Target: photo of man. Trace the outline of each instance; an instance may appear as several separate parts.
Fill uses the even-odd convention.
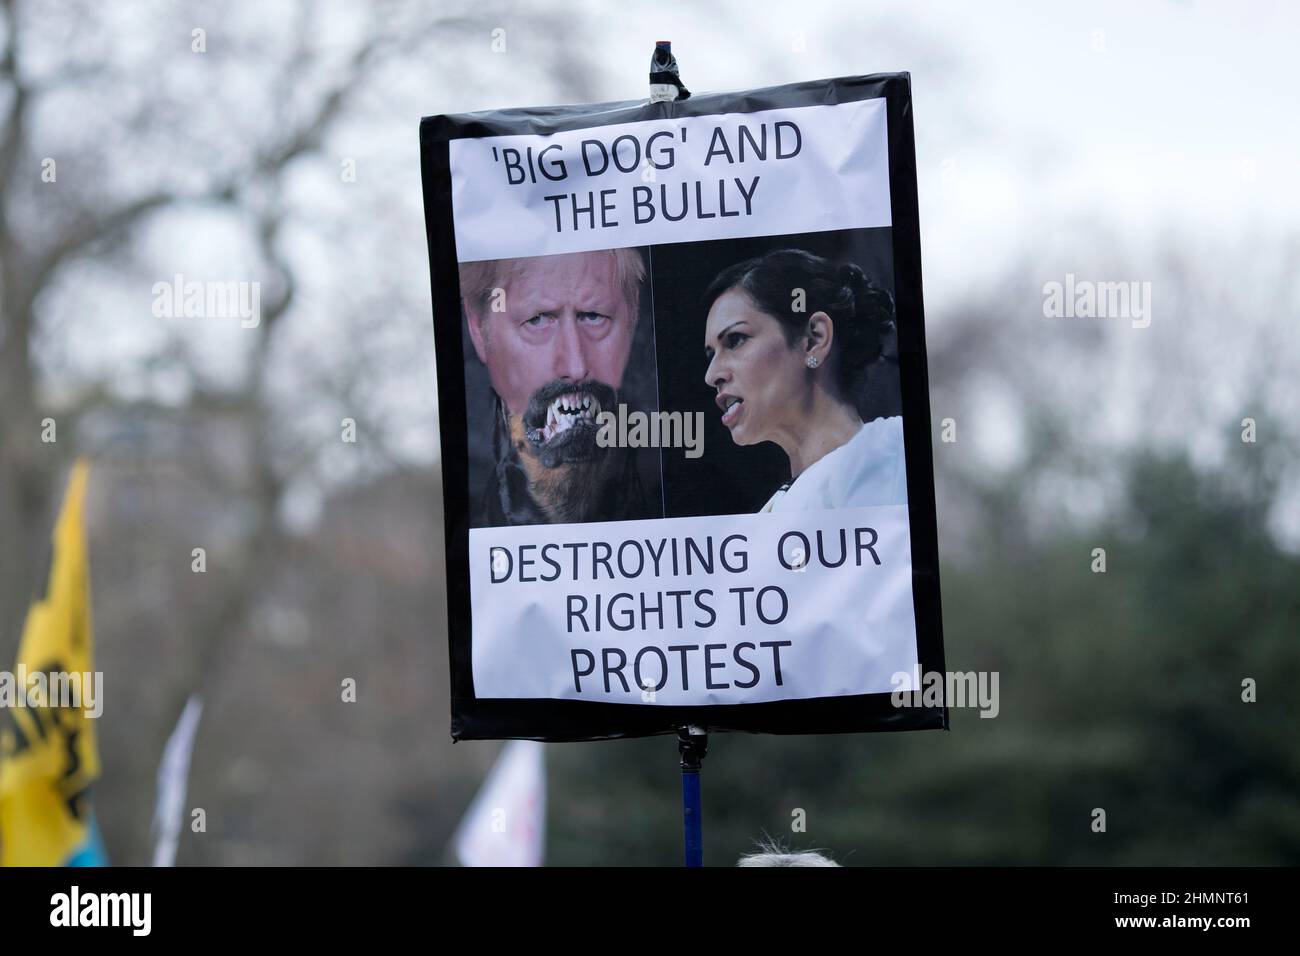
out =
[[[470,436],[488,433],[483,414],[491,415],[489,462],[471,477],[471,494],[480,496],[472,524],[478,527],[615,520],[658,516],[646,493],[643,470],[657,468],[657,461],[640,463],[632,449],[600,446],[597,441],[597,415],[618,405],[638,336],[646,267],[637,249],[616,249],[540,257],[469,262],[459,266],[462,305],[469,341],[490,382],[490,396],[478,416],[470,400]]]

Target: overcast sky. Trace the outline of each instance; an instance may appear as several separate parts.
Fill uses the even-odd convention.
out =
[[[1300,6],[1281,2],[919,3],[749,2],[717,8],[736,12],[701,15],[701,4],[667,2],[627,5],[611,17],[609,5],[593,1],[552,5],[576,18],[571,50],[531,50],[527,36],[518,37],[511,58],[571,56],[597,66],[596,99],[637,98],[654,39],[670,39],[688,87],[697,91],[739,89],[830,76],[906,70],[913,74],[927,277],[937,278],[926,294],[947,295],[949,278],[971,269],[970,245],[978,245],[983,269],[991,258],[1019,256],[1044,233],[1081,215],[1096,217],[1138,239],[1203,228],[1226,240],[1289,227],[1300,212],[1300,132],[1296,103],[1295,48],[1300,35]],[[462,110],[526,104],[505,84],[456,91]]]
[[[1277,2],[916,3],[766,2],[610,4],[601,0],[552,0],[548,7],[565,27],[562,43],[530,30],[523,12],[469,4],[464,34],[374,74],[320,157],[293,170],[281,198],[292,221],[283,239],[306,276],[283,340],[285,394],[325,428],[339,409],[304,399],[296,375],[393,339],[362,377],[372,401],[403,424],[414,460],[433,460],[436,411],[416,128],[421,114],[551,104],[570,96],[547,76],[558,71],[580,79],[582,100],[643,99],[654,41],[671,39],[686,85],[696,92],[744,89],[818,78],[906,70],[913,78],[927,324],[940,342],[967,301],[994,293],[1005,316],[987,331],[1019,343],[1023,362],[1047,365],[1043,399],[1079,404],[1078,436],[1117,446],[1156,438],[1184,443],[1206,461],[1225,455],[1222,423],[1236,421],[1260,395],[1297,438],[1300,399],[1285,359],[1299,363],[1297,283],[1284,251],[1300,242],[1300,136],[1295,47],[1300,35],[1300,5]],[[143,243],[153,276],[115,278],[109,266],[88,262],[69,274],[68,294],[47,304],[54,317],[42,347],[52,355],[84,342],[78,365],[107,368],[124,390],[149,390],[182,398],[188,384],[181,373],[140,372],[167,327],[141,309],[156,278],[251,276],[252,251],[237,218],[191,210],[159,217]],[[1095,280],[1153,281],[1154,319],[1148,330],[1107,327],[1105,355],[1070,362],[1067,338],[1042,315],[1042,285],[1070,273]],[[992,462],[1012,463],[1021,445],[1016,404],[1001,388],[1007,369],[994,368],[965,412],[981,426],[968,434]],[[215,52],[235,26],[285,50],[296,26],[272,5],[219,8],[198,5],[158,8],[179,21],[203,20]],[[251,339],[236,327],[182,327],[195,362],[212,373],[238,369]],[[312,22],[341,59],[357,42],[365,7],[326,2]],[[238,58],[222,72],[258,93],[256,65]],[[358,184],[340,186],[337,157],[357,158]],[[1293,537],[1300,543],[1300,479],[1293,490]],[[202,65],[191,58],[159,72],[187,76]],[[491,51],[495,28],[505,29],[505,55]],[[86,311],[85,288],[96,288],[95,309]],[[198,96],[194,110],[214,112],[210,101]]]
[[[599,101],[639,98],[654,40],[670,39],[687,87],[698,92],[758,87],[823,77],[907,70],[913,78],[927,322],[937,337],[967,297],[978,296],[1016,270],[1025,281],[1005,301],[1006,323],[988,334],[1022,336],[1024,361],[1061,362],[1044,381],[1044,398],[1077,403],[1079,435],[1112,447],[1166,440],[1189,446],[1205,462],[1233,453],[1222,425],[1260,410],[1242,405],[1265,395],[1275,416],[1300,404],[1284,363],[1261,364],[1261,353],[1299,355],[1297,283],[1286,278],[1285,240],[1295,246],[1300,215],[1300,109],[1296,105],[1295,47],[1300,35],[1300,5],[1277,2],[904,3],[752,2],[712,5],[668,2],[611,8],[595,0],[552,4],[574,23],[567,49],[538,48],[503,18],[514,63],[570,57],[595,68],[588,98]],[[1098,281],[1152,281],[1153,325],[1146,330],[1111,325],[1103,352],[1084,363],[1051,351],[1054,334],[1042,314],[1041,285],[1068,273]],[[1019,447],[1018,417],[992,370],[980,401],[978,441],[993,461],[1013,462]],[[434,94],[460,111],[537,103],[535,92],[491,71],[486,85]],[[1300,508],[1292,507],[1290,537],[1300,542]]]

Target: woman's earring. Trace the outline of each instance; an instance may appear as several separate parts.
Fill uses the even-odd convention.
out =
[[[810,355],[806,359],[806,366],[810,369],[816,369],[819,364],[819,360],[816,356]]]

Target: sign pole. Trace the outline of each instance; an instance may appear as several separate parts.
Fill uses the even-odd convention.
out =
[[[700,776],[703,760],[707,752],[707,733],[705,729],[694,725],[678,727],[678,742],[682,783],[684,834],[684,867],[703,867],[702,806]],[[690,93],[681,82],[678,66],[669,41],[657,41],[650,68],[650,103],[689,98]]]
[[[703,760],[707,752],[707,731],[703,728],[692,725],[678,728],[678,741],[681,765],[684,824],[684,867],[703,867],[701,780],[700,775]]]

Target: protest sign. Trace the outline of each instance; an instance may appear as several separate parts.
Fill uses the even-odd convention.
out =
[[[576,740],[670,732],[688,723],[714,730],[810,733],[947,727],[942,704],[897,707],[890,696],[943,665],[910,81],[905,73],[828,80],[679,100],[508,110],[425,118],[420,129],[434,306],[447,550],[453,737]]]

